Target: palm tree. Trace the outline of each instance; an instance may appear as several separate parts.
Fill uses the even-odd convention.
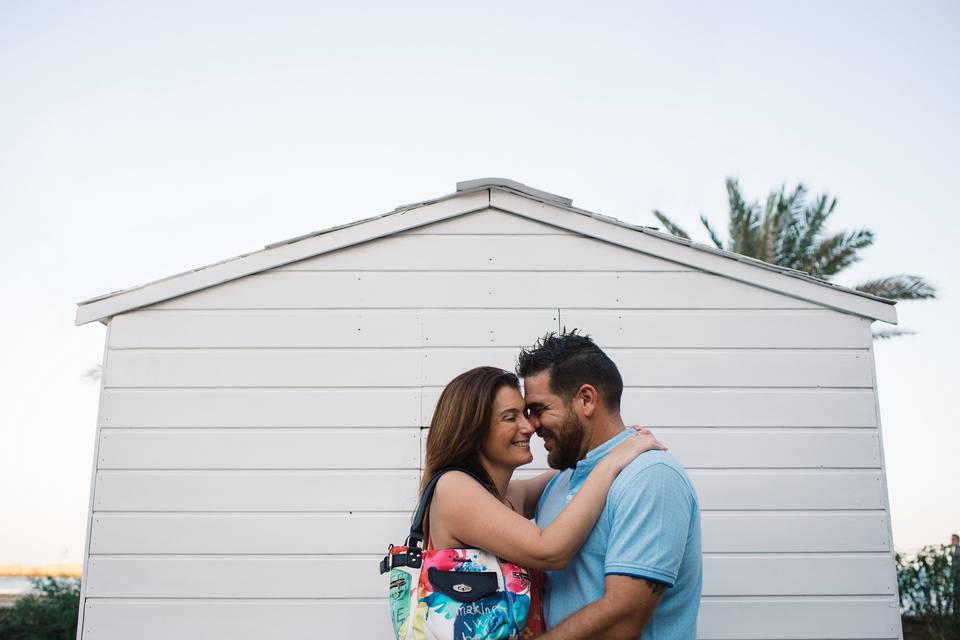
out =
[[[726,247],[703,213],[699,218],[716,248],[760,259],[769,263],[805,272],[820,279],[827,280],[862,258],[857,253],[873,244],[875,234],[867,228],[847,232],[843,231],[828,235],[824,228],[837,203],[837,199],[823,193],[808,201],[808,190],[800,183],[789,194],[783,185],[779,190],[771,191],[762,207],[759,202],[746,203],[736,179],[727,177],[726,185],[729,207],[729,229]],[[863,292],[895,300],[910,300],[936,298],[936,289],[917,275],[901,274],[864,281],[853,288]],[[689,235],[660,211],[653,209],[653,214],[672,234],[689,240]],[[893,329],[873,333],[876,339],[915,333],[909,330]]]

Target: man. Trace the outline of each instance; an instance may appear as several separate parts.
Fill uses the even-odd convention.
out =
[[[702,582],[699,508],[696,493],[681,465],[666,451],[650,451],[641,455],[620,473],[609,492],[606,505],[590,537],[564,570],[548,572],[544,609],[549,630],[544,640],[642,638],[658,640],[694,640]],[[536,508],[536,522],[542,529],[552,522],[580,487],[593,466],[630,433],[619,414],[623,383],[616,366],[589,337],[574,332],[546,335],[530,350],[522,350],[516,372],[524,380],[525,402],[531,424],[544,441],[550,466],[562,471],[549,482]]]

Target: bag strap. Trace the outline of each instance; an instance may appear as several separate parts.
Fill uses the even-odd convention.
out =
[[[423,527],[426,509],[430,502],[437,483],[444,474],[450,471],[460,471],[467,474],[481,484],[481,480],[469,470],[451,467],[439,470],[430,480],[421,495],[419,504],[413,518],[409,535],[406,541],[406,546],[401,548],[390,545],[388,552],[379,565],[380,575],[386,573],[397,567],[409,567],[413,569],[419,569],[422,565],[422,557]]]
[[[424,538],[423,527],[426,509],[432,499],[436,485],[442,476],[448,472],[453,471],[459,471],[467,474],[481,484],[483,483],[475,474],[468,470],[461,468],[452,467],[439,470],[433,476],[424,489],[412,521],[409,535],[406,543],[408,547],[413,547],[420,548]]]

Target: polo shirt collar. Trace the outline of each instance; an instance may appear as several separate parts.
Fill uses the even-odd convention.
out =
[[[571,484],[579,484],[583,482],[597,463],[605,457],[610,451],[624,440],[631,435],[631,429],[624,429],[624,430],[588,452],[584,458],[578,462],[573,472],[571,480]]]

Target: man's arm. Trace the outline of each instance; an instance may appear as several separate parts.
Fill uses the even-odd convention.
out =
[[[604,595],[598,600],[584,607],[539,638],[543,640],[582,640],[600,638],[607,640],[630,640],[639,638],[667,586],[660,582],[623,575],[609,574],[605,576]]]

